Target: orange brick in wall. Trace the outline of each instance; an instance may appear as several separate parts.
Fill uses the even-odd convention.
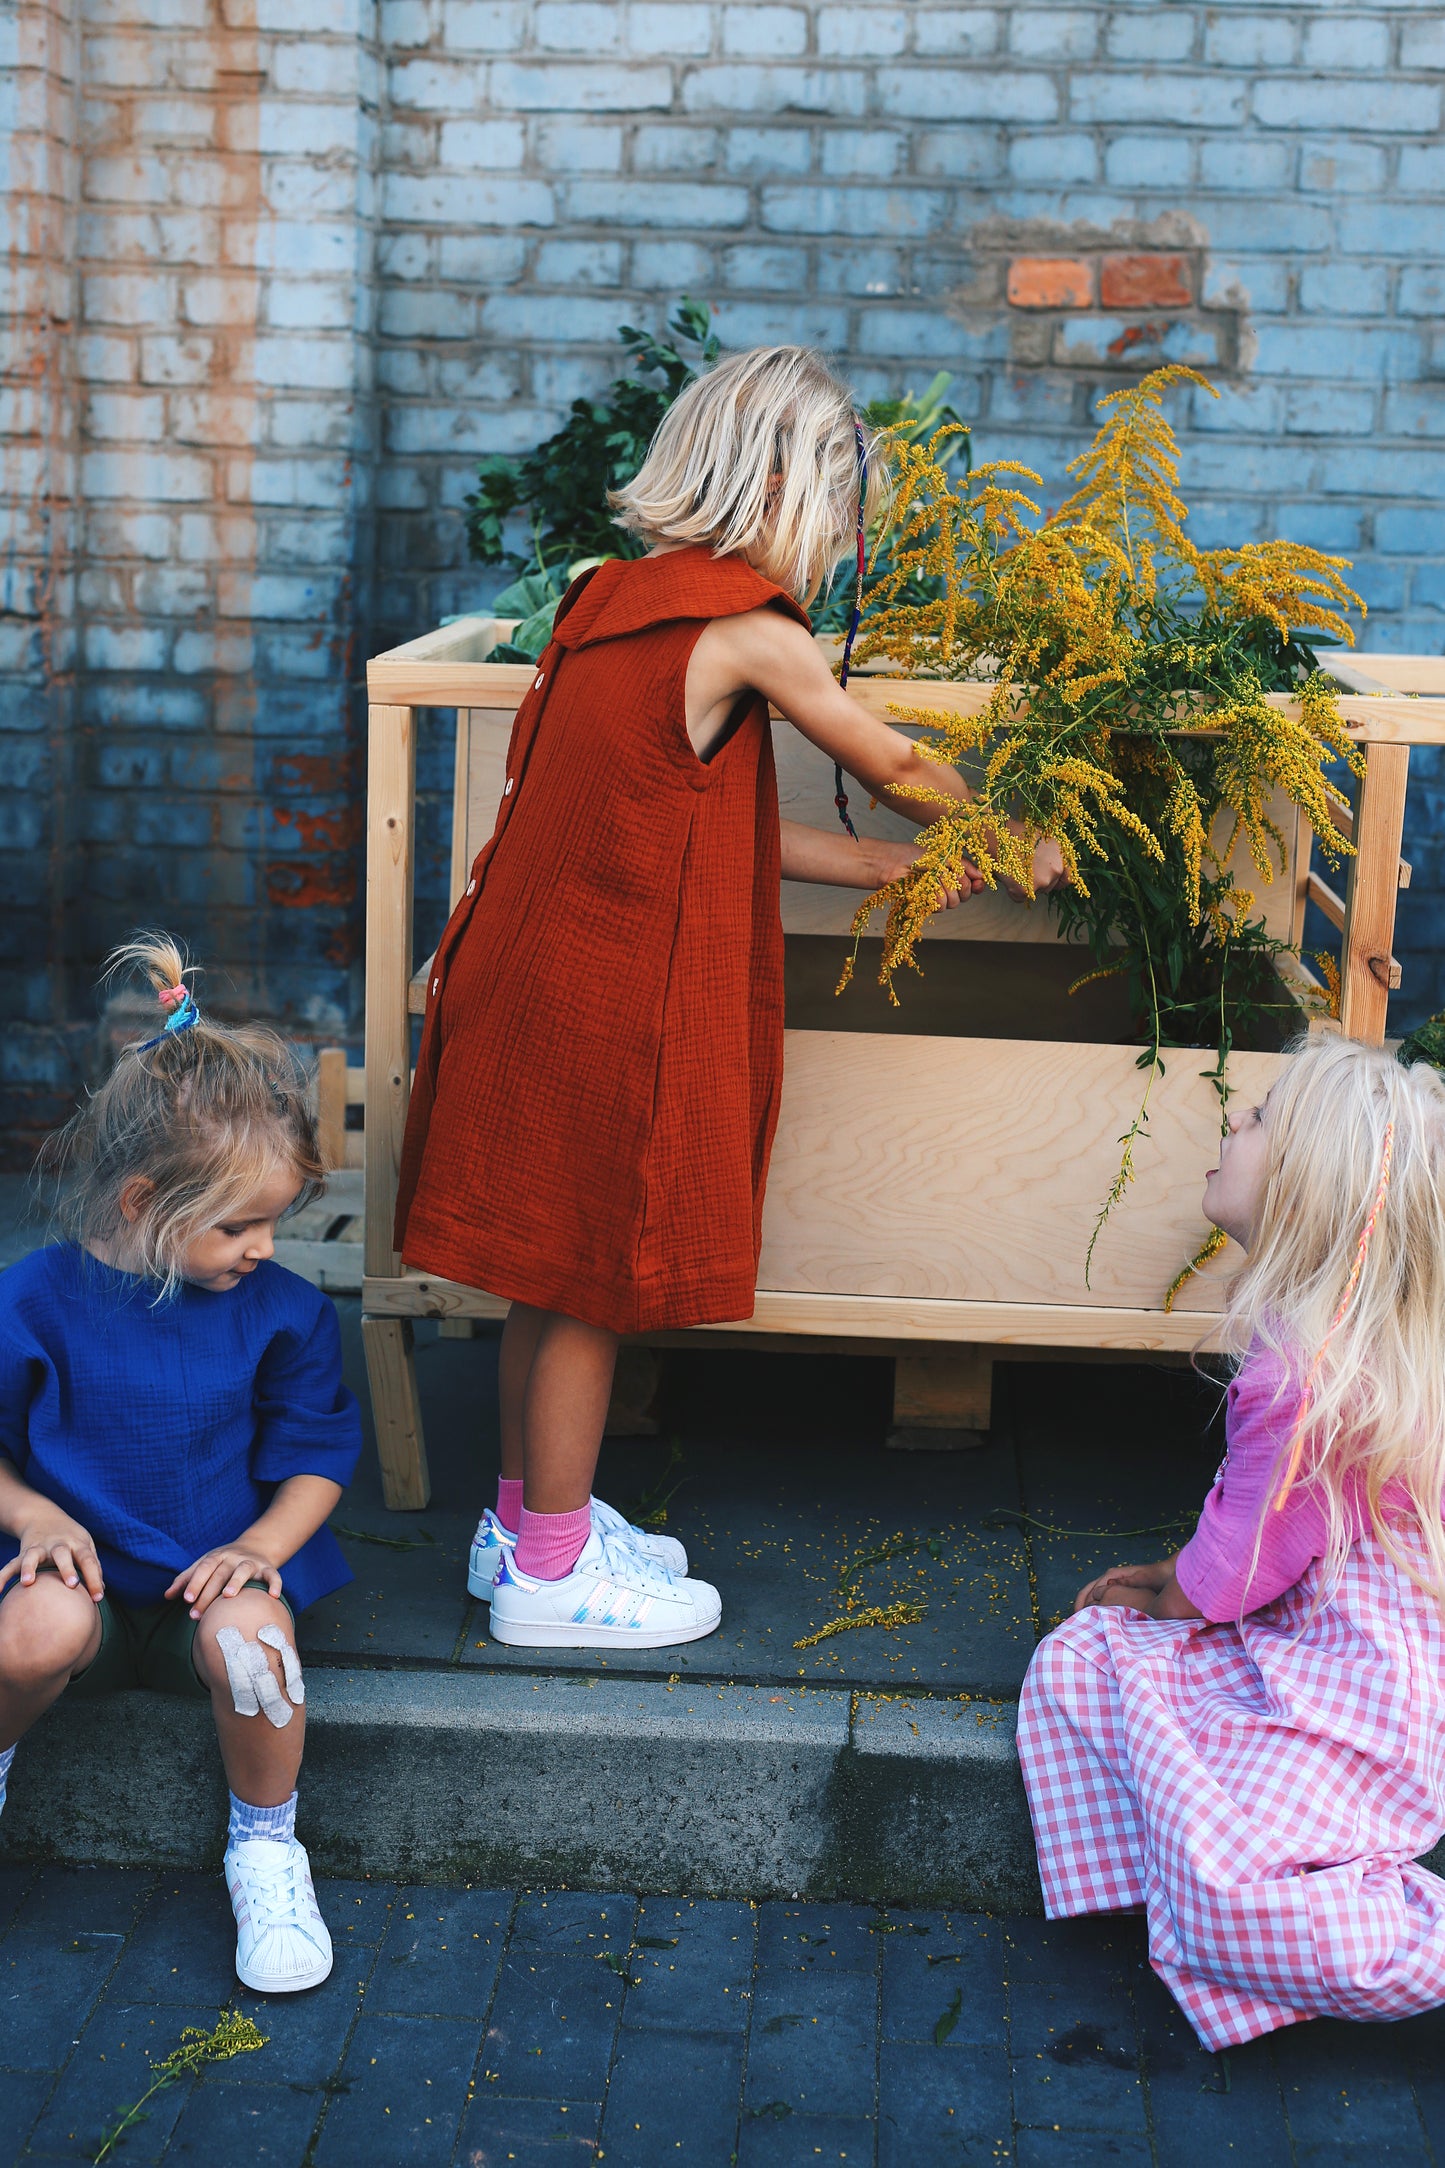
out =
[[[1101,268],[1101,301],[1107,308],[1167,307],[1187,306],[1192,299],[1185,261],[1179,254],[1150,254],[1112,255],[1104,258]]]
[[[1088,308],[1092,299],[1092,277],[1089,263],[1081,259],[1060,259],[1036,257],[1019,257],[1009,263],[1007,295],[1011,305],[1023,308]]]

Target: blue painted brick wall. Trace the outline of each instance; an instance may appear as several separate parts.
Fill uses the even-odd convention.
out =
[[[478,454],[532,446],[616,369],[618,322],[660,323],[682,289],[711,301],[729,343],[801,337],[834,347],[864,394],[901,389],[947,367],[982,454],[1028,460],[1053,500],[1121,361],[1198,354],[1225,396],[1179,401],[1187,491],[1203,541],[1287,533],[1353,557],[1367,648],[1440,652],[1445,631],[1445,168],[1440,21],[1429,0],[1345,9],[1244,0],[946,6],[897,0],[113,0],[76,33],[67,0],[30,0],[0,20],[0,115],[9,251],[0,285],[0,492],[11,543],[0,567],[0,771],[7,781],[0,1003],[14,1023],[7,1090],[22,1091],[29,1030],[41,1096],[101,951],[137,918],[174,922],[213,964],[216,998],[326,1038],[360,1022],[359,670],[366,653],[488,599],[492,582],[465,561],[460,512]],[[1417,759],[1409,820],[1417,884],[1401,903],[1399,1023],[1445,1003],[1439,760]],[[1088,266],[1087,308],[1010,303],[1013,264],[1062,258]],[[1102,284],[1109,259],[1178,259],[1183,300],[1115,305]],[[446,770],[425,758],[424,911],[440,910]]]

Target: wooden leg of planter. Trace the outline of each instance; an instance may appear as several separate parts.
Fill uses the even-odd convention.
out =
[[[641,1345],[624,1345],[619,1349],[610,1403],[605,1426],[605,1435],[612,1437],[651,1437],[658,1435],[659,1425],[654,1410],[661,1382],[661,1364],[656,1351]]]
[[[430,1499],[430,1485],[413,1355],[413,1328],[410,1319],[362,1317],[362,1330],[385,1503],[390,1510],[410,1511],[423,1509]]]
[[[885,1442],[892,1450],[973,1450],[987,1443],[991,1420],[993,1361],[990,1347],[969,1345],[941,1353],[897,1356],[895,1363],[893,1423]]]
[[[1389,991],[1399,983],[1399,968],[1391,954],[1399,880],[1399,858],[1410,757],[1409,745],[1375,743],[1366,747],[1366,771],[1359,788],[1354,822],[1355,857],[1350,861],[1342,942],[1342,982],[1341,1023],[1345,1036],[1378,1047],[1384,1042]]]
[[[480,1321],[470,1317],[445,1317],[438,1321],[437,1331],[439,1337],[469,1340],[476,1337]]]

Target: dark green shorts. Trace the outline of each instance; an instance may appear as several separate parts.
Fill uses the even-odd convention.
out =
[[[87,1698],[129,1688],[140,1688],[209,1701],[211,1693],[196,1671],[193,1649],[199,1621],[192,1619],[184,1601],[177,1599],[146,1606],[132,1606],[106,1594],[99,1603],[102,1643],[90,1666],[72,1682],[66,1693]],[[265,1582],[252,1580],[245,1586],[265,1589]],[[56,1571],[49,1561],[40,1570]],[[291,1610],[284,1593],[280,1600]]]

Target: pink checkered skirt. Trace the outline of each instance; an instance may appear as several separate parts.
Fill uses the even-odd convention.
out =
[[[1320,1568],[1242,1625],[1153,1620],[1127,1608],[1092,1607],[1065,1620],[1038,1648],[1022,1689],[1018,1741],[1049,1917],[1143,1908],[1151,1962],[1208,2048],[1217,2050],[1314,2016],[1393,2020],[1445,2002],[1445,1883],[1415,1863],[1445,1832],[1445,1638],[1438,1609],[1372,1536],[1354,1544],[1338,1587],[1310,1616]]]

